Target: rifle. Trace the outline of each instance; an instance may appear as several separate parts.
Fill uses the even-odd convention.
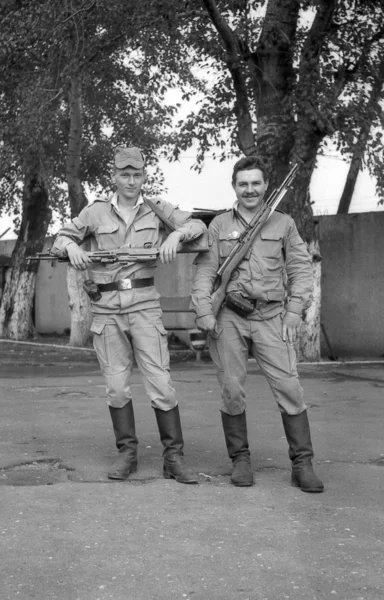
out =
[[[87,253],[92,262],[101,263],[115,263],[148,262],[157,260],[159,253],[159,247],[133,247],[123,246],[114,250],[100,250]],[[47,260],[51,261],[55,260],[59,262],[69,262],[68,257],[59,257],[50,252],[50,248],[48,251],[39,253],[27,257],[28,262],[36,260]],[[196,250],[188,246],[190,245],[181,243],[178,247],[177,252],[182,254],[196,252]],[[207,247],[200,251],[209,250],[207,245]]]
[[[226,289],[233,271],[247,254],[260,230],[269,217],[281,201],[292,183],[297,173],[298,165],[295,164],[282,183],[279,188],[275,189],[269,197],[263,204],[241,235],[230,253],[218,270],[212,294],[212,311],[215,317],[216,317],[225,299],[226,293]]]

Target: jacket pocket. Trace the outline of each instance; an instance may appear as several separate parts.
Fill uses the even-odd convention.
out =
[[[132,236],[132,247],[144,247],[144,244],[148,244],[151,243],[154,247],[158,239],[158,232],[156,223],[147,221],[141,222],[139,221],[138,223],[134,223],[133,227]]]
[[[219,249],[220,257],[223,259],[227,258],[230,253],[235,246],[237,242],[237,238],[232,238],[229,236],[234,235],[229,232],[219,232]]]
[[[261,246],[261,252],[262,256],[266,258],[277,259],[282,259],[282,247],[283,249],[282,241],[282,237],[280,233],[276,232],[265,232],[261,231],[261,237],[262,241]]]
[[[112,224],[114,225],[100,225],[96,228],[95,232],[95,236],[97,241],[98,247],[101,250],[115,249],[119,246],[118,239],[116,232],[118,231],[118,225]]]

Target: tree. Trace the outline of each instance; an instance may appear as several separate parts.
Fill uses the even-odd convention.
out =
[[[338,140],[340,144],[348,144],[347,131],[351,126],[344,117],[349,97],[355,98],[370,78],[382,49],[384,30],[384,7],[381,1],[343,0],[276,0],[262,1],[202,0],[202,4],[190,1],[191,25],[186,32],[186,40],[202,64],[214,75],[210,93],[201,102],[200,112],[192,114],[182,127],[183,136],[176,152],[187,147],[193,135],[199,139],[199,160],[203,160],[205,151],[212,145],[220,145],[223,157],[229,151],[221,133],[227,127],[231,135],[229,147],[247,155],[259,154],[272,174],[272,184],[280,182],[291,163],[298,162],[300,168],[293,192],[283,206],[294,218],[313,258],[315,281],[314,301],[306,319],[307,334],[300,345],[301,357],[311,360],[319,359],[320,317],[320,254],[309,194],[309,184],[317,157],[323,150],[328,140]]]
[[[4,103],[0,118],[4,126],[0,151],[4,159],[0,173],[3,196],[8,198],[4,204],[11,207],[20,195],[19,182],[24,179],[24,172],[32,172],[31,180],[40,182],[47,192],[44,198],[47,211],[56,209],[66,214],[68,198],[72,217],[76,216],[86,202],[83,186],[85,178],[91,190],[109,188],[109,163],[112,147],[118,143],[127,143],[142,146],[151,164],[156,162],[155,148],[173,140],[168,130],[175,107],[164,104],[165,92],[177,82],[190,83],[192,79],[188,68],[182,66],[177,50],[177,38],[169,18],[172,8],[169,0],[159,3],[147,0],[141,3],[120,0],[96,2],[41,0],[32,6],[25,0],[0,3],[4,44],[0,62],[4,81],[0,90]],[[26,262],[25,257],[33,247],[35,252],[41,250],[50,219],[41,219],[46,231],[37,230],[34,220],[21,228],[9,271],[11,275],[7,282],[0,311],[0,335],[24,339],[31,332],[31,324],[25,329],[20,328],[21,317],[31,313],[36,266]],[[87,333],[86,321],[87,301],[77,295],[71,298],[74,313],[71,341],[82,344]],[[20,289],[23,273],[29,273],[30,285]],[[23,203],[22,222],[30,216]],[[68,184],[68,197],[64,190],[64,184]],[[172,50],[168,42],[172,35],[173,43]],[[32,240],[27,244],[25,231]],[[70,289],[82,289],[77,284]],[[32,197],[24,191],[24,198]]]
[[[51,215],[48,187],[50,172],[47,168],[51,145],[49,138],[54,120],[55,104],[45,106],[45,102],[36,102],[36,96],[31,93],[52,76],[52,69],[48,66],[44,79],[35,68],[33,37],[28,45],[25,40],[28,35],[31,18],[31,11],[20,15],[20,19],[13,20],[17,15],[20,3],[2,3],[0,5],[2,21],[2,42],[0,56],[0,63],[2,74],[0,92],[2,101],[0,117],[2,125],[2,133],[0,147],[1,198],[4,207],[12,210],[16,202],[20,199],[22,212],[18,239],[12,256],[0,309],[0,335],[17,339],[26,339],[33,329],[31,316],[37,266],[26,262],[26,255],[42,250]],[[45,55],[42,60],[46,66],[50,64]],[[35,6],[37,18],[40,6]]]
[[[376,164],[383,166],[383,129],[379,127],[383,122],[383,110],[381,104],[384,94],[383,82],[384,80],[384,52],[381,58],[381,62],[373,74],[370,93],[367,94],[365,90],[361,92],[360,105],[355,112],[361,123],[358,131],[356,140],[352,146],[352,154],[350,166],[344,188],[340,199],[337,214],[348,214],[353,195],[358,175],[364,163],[364,157],[368,150],[372,161]],[[383,198],[383,189],[381,185],[378,188],[379,197]],[[377,131],[371,133],[372,128]]]

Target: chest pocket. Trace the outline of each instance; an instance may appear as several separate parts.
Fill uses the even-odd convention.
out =
[[[231,238],[231,232],[219,232],[219,251],[221,259],[226,259],[236,244],[238,240],[235,238]]]
[[[268,268],[273,269],[281,268],[284,264],[283,249],[283,245],[282,236],[280,232],[276,232],[268,231],[265,232],[261,231],[260,254],[264,263],[266,264]]]
[[[151,243],[154,247],[158,239],[158,229],[156,223],[152,220],[145,220],[133,224],[132,237],[132,247],[143,247],[144,244]]]
[[[119,245],[118,229],[118,225],[113,224],[111,225],[100,225],[96,228],[95,235],[97,242],[99,250],[105,250],[117,248],[120,244]]]

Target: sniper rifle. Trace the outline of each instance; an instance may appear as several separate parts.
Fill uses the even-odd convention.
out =
[[[269,197],[263,204],[241,235],[230,253],[218,270],[212,293],[212,313],[216,317],[225,300],[226,294],[226,289],[233,271],[244,258],[250,249],[256,237],[265,223],[281,201],[291,185],[297,173],[298,165],[295,164],[279,187],[273,191]]]

